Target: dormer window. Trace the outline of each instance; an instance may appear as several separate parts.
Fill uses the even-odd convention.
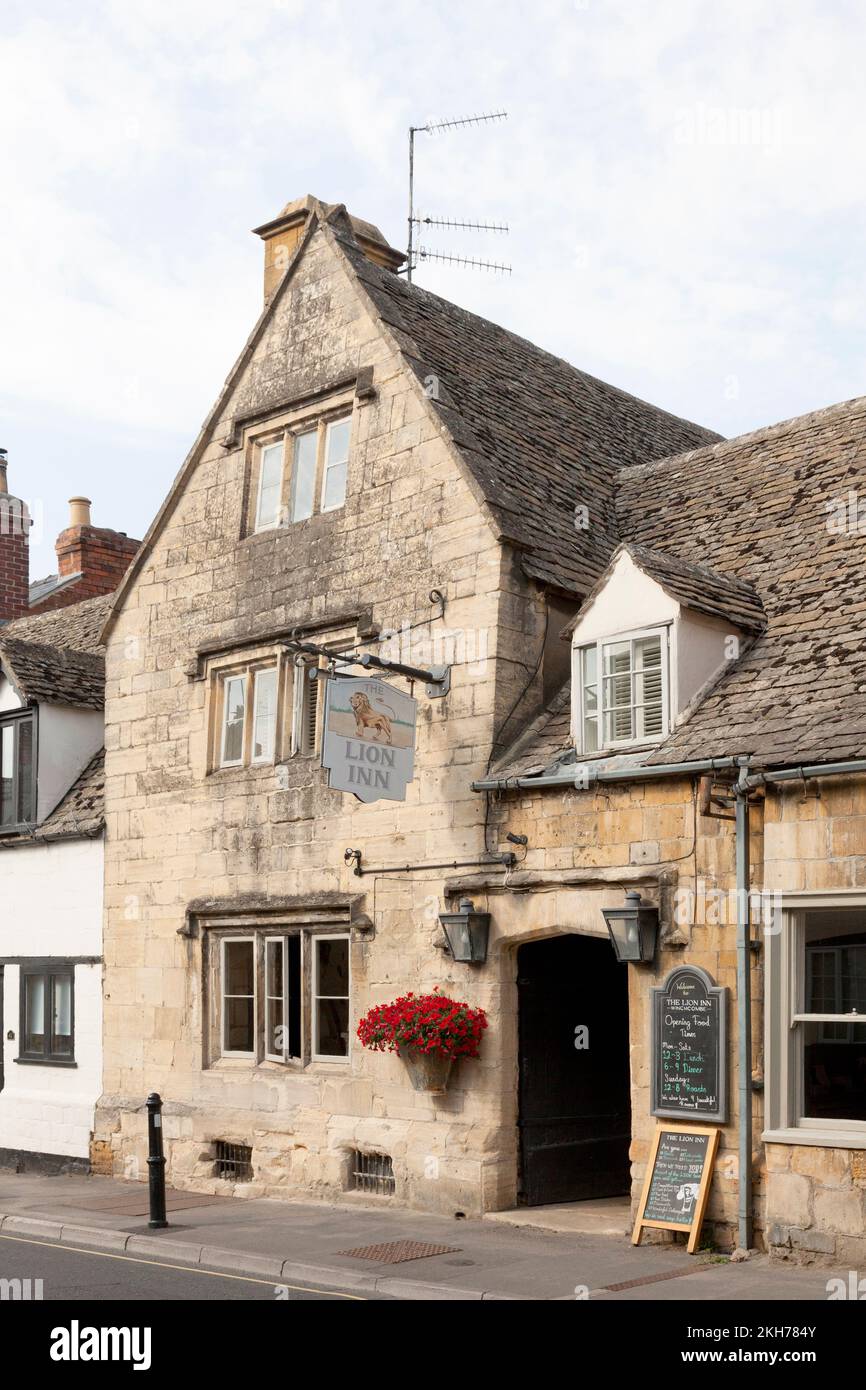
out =
[[[4,716],[0,720],[0,833],[23,829],[35,820],[36,792],[36,768],[34,754],[34,716],[31,710]]]
[[[579,692],[580,752],[589,753],[602,749],[656,741],[669,731],[668,662],[667,629],[662,628],[624,634],[580,646],[576,650],[576,675]]]

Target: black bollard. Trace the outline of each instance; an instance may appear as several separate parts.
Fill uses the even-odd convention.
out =
[[[149,1228],[167,1228],[165,1188],[165,1159],[163,1149],[162,1113],[162,1101],[158,1093],[151,1093],[147,1099],[146,1106],[148,1114],[148,1140]]]

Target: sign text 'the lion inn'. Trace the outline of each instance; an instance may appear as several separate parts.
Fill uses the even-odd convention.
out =
[[[378,679],[337,678],[327,680],[321,765],[329,770],[329,787],[352,793],[364,803],[381,799],[404,800],[408,783],[413,779],[417,703],[412,697]]]

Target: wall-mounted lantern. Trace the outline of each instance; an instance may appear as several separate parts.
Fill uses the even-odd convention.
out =
[[[618,962],[652,962],[655,952],[659,921],[659,914],[657,906],[642,903],[640,893],[636,891],[627,891],[626,896],[626,907],[601,909]]]
[[[458,911],[451,913],[440,913],[439,918],[450,954],[455,961],[467,963],[485,963],[487,955],[490,921],[490,913],[476,911],[473,903],[467,899],[461,899]]]

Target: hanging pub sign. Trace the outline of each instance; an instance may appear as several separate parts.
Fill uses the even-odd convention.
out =
[[[404,801],[408,783],[413,780],[417,701],[392,685],[376,679],[335,677],[327,681],[323,721],[322,766],[329,771],[329,787],[354,794],[360,800],[367,803],[382,799]]]
[[[699,967],[685,966],[671,972],[662,986],[652,989],[651,1112],[654,1116],[727,1123],[727,1065],[726,1032],[727,989],[716,986],[709,975]]]
[[[682,1130],[660,1127],[656,1132],[651,1150],[643,1189],[632,1237],[632,1244],[639,1244],[644,1227],[688,1231],[687,1253],[694,1253],[698,1242],[712,1177],[714,1160],[719,1138],[719,1129],[698,1126]]]

